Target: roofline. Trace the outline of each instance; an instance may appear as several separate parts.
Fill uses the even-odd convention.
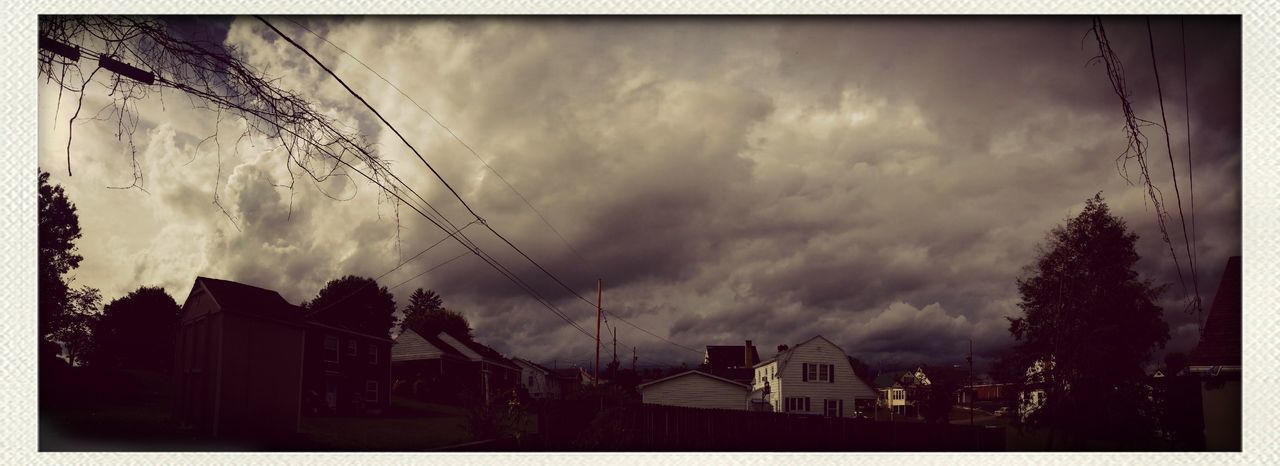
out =
[[[638,385],[637,390],[643,389],[644,387],[666,381],[692,374],[702,375],[713,379],[728,383],[750,390],[751,386],[697,370],[690,370],[684,372],[663,378]]]
[[[380,337],[356,331],[328,325],[312,320],[305,320],[304,325],[312,325],[328,329],[364,337],[377,340],[388,343],[394,344],[395,341],[386,337]]]

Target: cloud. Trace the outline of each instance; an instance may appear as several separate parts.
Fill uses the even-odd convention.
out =
[[[1124,148],[1120,109],[1100,67],[1086,65],[1094,53],[1085,18],[299,18],[398,85],[397,91],[346,55],[285,20],[274,22],[325,62],[385,116],[484,220],[585,298],[563,289],[478,223],[413,153],[334,81],[254,19],[236,18],[225,30],[226,42],[245,52],[250,62],[368,137],[396,174],[478,245],[575,323],[594,332],[594,280],[604,278],[604,302],[619,336],[619,353],[634,345],[642,365],[700,361],[701,353],[677,348],[630,327],[621,318],[693,349],[749,339],[766,348],[822,334],[877,365],[955,361],[971,339],[984,362],[1012,344],[1004,317],[1018,313],[1015,283],[1047,231],[1076,212],[1098,190],[1139,236],[1140,274],[1170,287],[1164,304],[1172,332],[1171,350],[1189,351],[1196,317],[1181,313],[1182,289],[1143,192],[1120,177],[1115,160]],[[85,234],[78,280],[118,297],[142,282],[161,283],[180,300],[197,273],[275,288],[295,303],[312,297],[326,281],[348,274],[379,276],[447,235],[405,206],[397,207],[359,177],[315,183],[300,178],[291,192],[282,150],[264,137],[239,138],[243,120],[189,107],[179,95],[139,102],[141,125],[135,140],[151,194],[105,189],[131,177],[125,146],[102,121],[78,124],[72,151],[78,174],[63,177],[66,107],[55,122],[56,89],[41,86],[41,163],[80,205]],[[1240,254],[1240,22],[1199,18],[1186,22],[1200,289],[1207,302],[1228,256]],[[435,290],[471,320],[481,341],[538,361],[580,362],[591,358],[595,344],[477,257],[467,255],[393,290],[402,303],[416,286]],[[1171,130],[1184,126],[1178,24],[1157,18],[1153,23]],[[1135,19],[1106,19],[1107,31],[1125,63],[1149,63],[1145,26]],[[380,281],[392,287],[465,251],[449,239]],[[1158,117],[1153,76],[1145,65],[1125,68],[1140,117]],[[1174,206],[1162,134],[1148,128],[1153,178]],[[1184,191],[1186,135],[1177,129],[1170,138]],[[449,131],[465,140],[503,179],[492,174]],[[214,188],[236,225],[213,205]],[[401,90],[431,112],[429,117],[401,95]],[[525,200],[556,227],[551,232]],[[91,93],[85,107],[106,102]]]

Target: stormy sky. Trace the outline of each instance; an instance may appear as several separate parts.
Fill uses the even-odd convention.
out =
[[[610,18],[306,18],[294,18],[385,76],[472,147],[552,223],[572,248],[444,128],[360,63],[282,17],[272,22],[319,57],[392,122],[487,222],[584,296],[594,300],[596,277],[604,279],[604,307],[638,326],[690,348],[752,340],[768,358],[776,347],[821,334],[861,359],[883,367],[962,361],[971,338],[980,364],[1013,344],[1005,317],[1018,315],[1016,281],[1051,228],[1077,213],[1097,191],[1139,236],[1140,274],[1170,286],[1163,302],[1174,351],[1189,351],[1197,339],[1195,318],[1182,312],[1182,288],[1144,189],[1126,183],[1116,162],[1126,145],[1121,108],[1101,65],[1087,65],[1097,52],[1088,17],[826,18]],[[137,102],[138,125],[131,150],[112,119],[79,119],[69,150],[74,176],[67,177],[68,121],[75,103],[41,81],[39,163],[78,205],[83,234],[74,284],[98,287],[108,301],[142,285],[161,285],[181,303],[198,274],[274,289],[295,304],[312,297],[328,280],[349,274],[377,277],[446,235],[406,207],[398,210],[366,182],[338,177],[319,184],[300,179],[292,191],[279,142],[256,136],[241,138],[243,119],[198,108],[185,96],[171,91]],[[1184,24],[1189,113],[1184,105],[1183,50],[1178,17],[1155,17],[1152,34],[1184,207],[1190,216],[1187,171],[1193,173],[1200,291],[1209,304],[1226,258],[1241,251],[1240,34],[1238,18],[1194,18]],[[562,365],[589,361],[595,345],[473,255],[464,257],[391,290],[402,305],[417,286],[436,290],[475,326],[477,339],[509,355]],[[250,63],[371,139],[394,171],[461,227],[473,218],[394,135],[330,77],[255,19],[243,17],[212,20],[202,32],[242,51]],[[1136,17],[1104,19],[1140,118],[1161,122],[1146,23]],[[583,326],[593,330],[595,309],[564,291],[482,227],[471,226],[466,234]],[[700,361],[702,355],[665,343],[614,319],[624,366],[635,346],[641,366]],[[447,241],[380,280],[392,287],[465,251]],[[1175,206],[1163,131],[1149,126],[1151,173],[1170,206]],[[84,96],[85,115],[109,103],[109,89],[96,85]],[[108,188],[132,183],[134,149],[147,190]],[[1188,171],[1185,128],[1189,114],[1194,165]]]

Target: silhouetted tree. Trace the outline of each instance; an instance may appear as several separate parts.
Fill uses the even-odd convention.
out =
[[[1014,347],[1022,362],[1044,361],[1044,380],[1036,383],[1045,390],[1046,402],[1027,419],[1030,424],[1045,425],[1083,446],[1102,448],[1133,446],[1138,439],[1152,432],[1144,365],[1156,347],[1162,347],[1169,337],[1168,328],[1155,301],[1164,289],[1140,278],[1134,267],[1139,258],[1134,246],[1138,236],[1128,231],[1123,220],[1112,215],[1100,194],[1088,200],[1081,214],[1052,229],[1035,262],[1025,269],[1025,276],[1017,280],[1023,317],[1010,318],[1010,331],[1019,343]]]
[[[144,369],[159,372],[171,372],[174,355],[174,345],[179,306],[161,287],[141,287],[124,297],[114,300],[104,307],[102,315],[92,323],[92,344],[88,360],[91,365],[99,367]]]
[[[314,299],[304,304],[304,308],[318,321],[347,328],[374,336],[389,337],[395,322],[396,303],[386,287],[380,287],[374,279],[349,275],[328,282],[319,292]]]
[[[409,303],[404,310],[405,317],[401,325],[404,328],[411,329],[421,334],[433,334],[441,331],[445,331],[456,337],[469,339],[473,338],[472,329],[466,319],[461,313],[444,308],[442,298],[433,290],[425,291],[419,288],[411,294]]]
[[[934,422],[947,423],[952,409],[955,405],[956,392],[965,386],[965,374],[957,369],[945,367],[923,367],[931,384],[918,392],[921,396],[918,406],[921,417],[928,422]]]
[[[874,381],[874,377],[869,366],[857,358],[852,356],[848,356],[848,359],[856,376],[861,380],[869,385],[873,385]]]
[[[78,266],[82,259],[76,252],[75,241],[81,237],[81,231],[75,206],[66,195],[62,187],[48,183],[49,173],[40,171],[38,177],[38,253],[37,282],[38,300],[37,304],[39,332],[44,345],[41,352],[54,357],[61,351],[53,340],[83,348],[88,338],[87,324],[97,309],[100,297],[96,289],[85,287],[72,289],[67,274]]]

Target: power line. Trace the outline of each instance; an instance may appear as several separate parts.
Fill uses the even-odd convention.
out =
[[[1189,271],[1192,275],[1192,280],[1196,290],[1195,301],[1193,305],[1198,311],[1200,298],[1198,290],[1195,266],[1194,262],[1191,258],[1191,250],[1190,237],[1187,231],[1186,220],[1183,210],[1176,172],[1176,165],[1174,161],[1164,104],[1161,84],[1158,68],[1150,19],[1149,15],[1146,20],[1150,51],[1157,90],[1158,99],[1162,120],[1162,127],[1166,141],[1166,147],[1171,167],[1172,179],[1176,197],[1183,236],[1189,264]]]
[[[412,281],[426,274],[442,267],[471,253],[472,252],[468,250],[454,257],[428,269],[387,289],[392,290]]]
[[[302,24],[290,18],[285,18],[290,22],[331,46],[358,63],[394,89],[402,96],[412,103],[435,123],[447,132],[451,137],[465,148],[527,205],[552,232],[556,234],[565,246],[589,269],[595,271],[593,265],[565,237],[530,201],[493,167],[484,160],[473,147],[462,139],[448,126],[441,121],[431,112],[420,104],[398,86],[360,59],[336,44]]]
[[[1198,286],[1198,248],[1194,247],[1198,243],[1196,230],[1194,192],[1194,170],[1192,160],[1192,136],[1190,122],[1189,88],[1187,56],[1185,34],[1185,17],[1180,17],[1180,43],[1182,51],[1182,59],[1184,94],[1184,115],[1187,146],[1189,189],[1191,220],[1191,249],[1190,266],[1192,270],[1194,288],[1197,301],[1200,301],[1200,294]],[[1203,333],[1202,308],[1203,303],[1197,302],[1196,307],[1198,328]]]
[[[591,302],[565,283],[500,233],[477,213],[443,177],[399,131],[374,107],[335,73],[309,51],[273,25],[260,15],[253,16],[258,19],[279,35],[283,39],[298,49],[338,82],[343,88],[360,102],[397,136],[432,173],[478,222],[559,285],[581,300],[590,304]],[[696,352],[697,350],[677,344],[630,323],[626,322],[634,327],[674,345]]]
[[[532,262],[530,258],[499,234],[492,227],[488,226],[486,221],[475,212],[458,193],[443,177],[417,150],[405,137],[370,104],[344,81],[305,48],[273,25],[260,15],[253,16],[261,21],[285,40],[303,53],[332,77],[376,116],[379,120],[396,134],[400,139],[435,176],[472,215],[481,225],[485,225],[487,229],[502,239],[509,245],[514,248]],[[546,307],[576,328],[590,336],[591,335],[566,316],[565,316],[548,301],[538,295],[537,297]],[[506,269],[499,263],[495,266],[496,260],[490,261],[491,257],[485,257],[488,255],[472,244],[469,248],[496,269]],[[507,278],[515,281],[532,294],[537,295],[537,291],[522,283],[524,282],[512,273]],[[461,239],[457,240],[467,246],[466,242]],[[445,229],[433,220],[431,221],[439,227]],[[445,217],[437,211],[437,213],[444,219]],[[552,276],[558,283],[559,279]],[[543,267],[535,263],[540,269]],[[548,274],[545,269],[541,269]]]

